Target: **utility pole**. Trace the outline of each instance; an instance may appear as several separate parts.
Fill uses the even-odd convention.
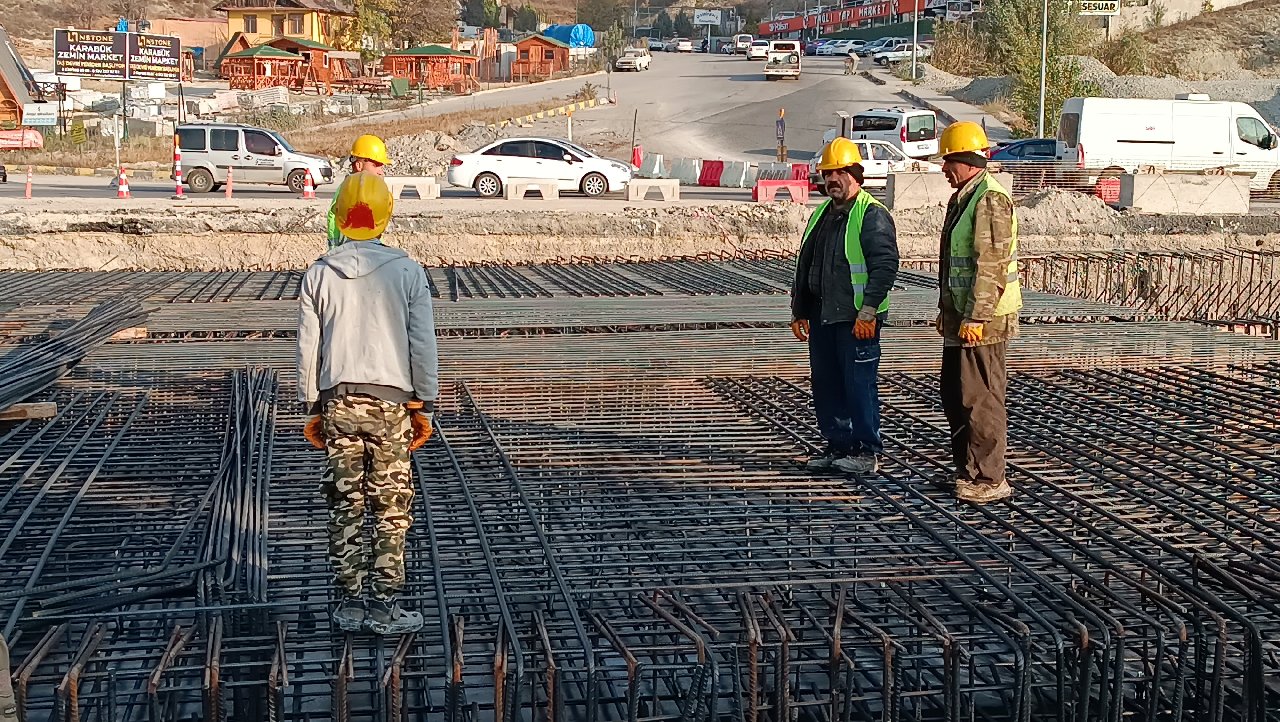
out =
[[[1041,58],[1039,83],[1039,99],[1037,133],[1037,137],[1044,137],[1046,96],[1047,56],[1048,16],[1049,9],[1048,0],[1043,0],[1042,15]]]
[[[917,66],[918,30],[919,5],[925,0],[913,0],[914,4],[913,8],[912,33],[911,68],[911,80],[914,84],[918,78]]]

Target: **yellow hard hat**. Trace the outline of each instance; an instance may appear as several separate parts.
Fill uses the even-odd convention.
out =
[[[961,121],[948,126],[942,133],[939,143],[939,152],[944,157],[951,154],[966,152],[981,152],[987,150],[990,146],[986,133],[978,123],[967,121]]]
[[[845,137],[836,137],[824,147],[817,167],[818,171],[840,170],[862,162],[862,158],[855,142]]]
[[[345,238],[357,241],[371,240],[381,236],[389,223],[393,210],[394,200],[382,176],[368,172],[350,175],[338,189],[334,209],[338,229]]]
[[[354,158],[364,158],[386,166],[390,161],[385,142],[377,136],[365,134],[361,136],[354,142],[349,155]]]

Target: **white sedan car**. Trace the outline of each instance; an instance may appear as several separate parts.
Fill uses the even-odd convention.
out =
[[[763,60],[767,59],[770,45],[769,41],[765,40],[756,40],[751,43],[747,50],[746,59],[751,60]]]
[[[446,175],[451,186],[473,188],[481,197],[489,198],[501,195],[509,178],[556,179],[561,192],[580,192],[588,196],[599,196],[607,192],[620,192],[632,178],[633,168],[629,164],[601,157],[586,149],[564,140],[549,138],[510,138],[496,141],[471,153],[459,154],[452,159]]]
[[[650,69],[651,57],[649,53],[646,49],[638,48],[627,48],[615,63],[615,69],[622,71],[643,71]]]
[[[885,141],[875,140],[855,140],[861,156],[865,177],[864,188],[881,188],[887,186],[887,176],[891,173],[924,172],[940,173],[942,169],[940,165],[910,158],[895,146]],[[817,156],[810,161],[810,181],[820,192],[822,187],[821,174],[816,170]],[[824,136],[824,146],[838,135],[838,131],[828,130]]]

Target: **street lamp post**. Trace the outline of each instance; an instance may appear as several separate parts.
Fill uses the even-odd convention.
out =
[[[1043,0],[1042,13],[1041,58],[1039,84],[1039,99],[1038,114],[1037,137],[1044,137],[1046,96],[1047,54],[1048,17],[1049,8],[1048,0]]]
[[[913,0],[914,4],[913,11],[913,19],[912,23],[913,29],[911,56],[911,79],[913,83],[918,79],[917,68],[918,28],[919,4],[925,0]]]

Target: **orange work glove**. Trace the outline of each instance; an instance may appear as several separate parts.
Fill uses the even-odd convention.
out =
[[[878,322],[875,309],[870,307],[864,307],[859,313],[855,321],[853,329],[853,334],[856,339],[863,340],[870,340],[875,338]]]
[[[962,323],[958,334],[960,339],[967,344],[975,344],[981,342],[983,335],[984,323],[965,319]]]
[[[934,322],[934,326],[935,330],[940,336],[944,336],[944,331],[943,320],[940,312],[936,317]]]
[[[304,427],[303,434],[306,439],[311,443],[313,447],[319,450],[325,449],[325,442],[322,430],[322,419],[320,415],[314,415],[307,423]]]
[[[802,342],[806,342],[809,338],[810,334],[810,323],[806,320],[798,319],[791,322],[790,327],[796,339]]]
[[[413,436],[409,445],[409,452],[415,451],[424,445],[431,437],[433,433],[432,415],[422,411],[413,411],[410,418],[413,431]]]

